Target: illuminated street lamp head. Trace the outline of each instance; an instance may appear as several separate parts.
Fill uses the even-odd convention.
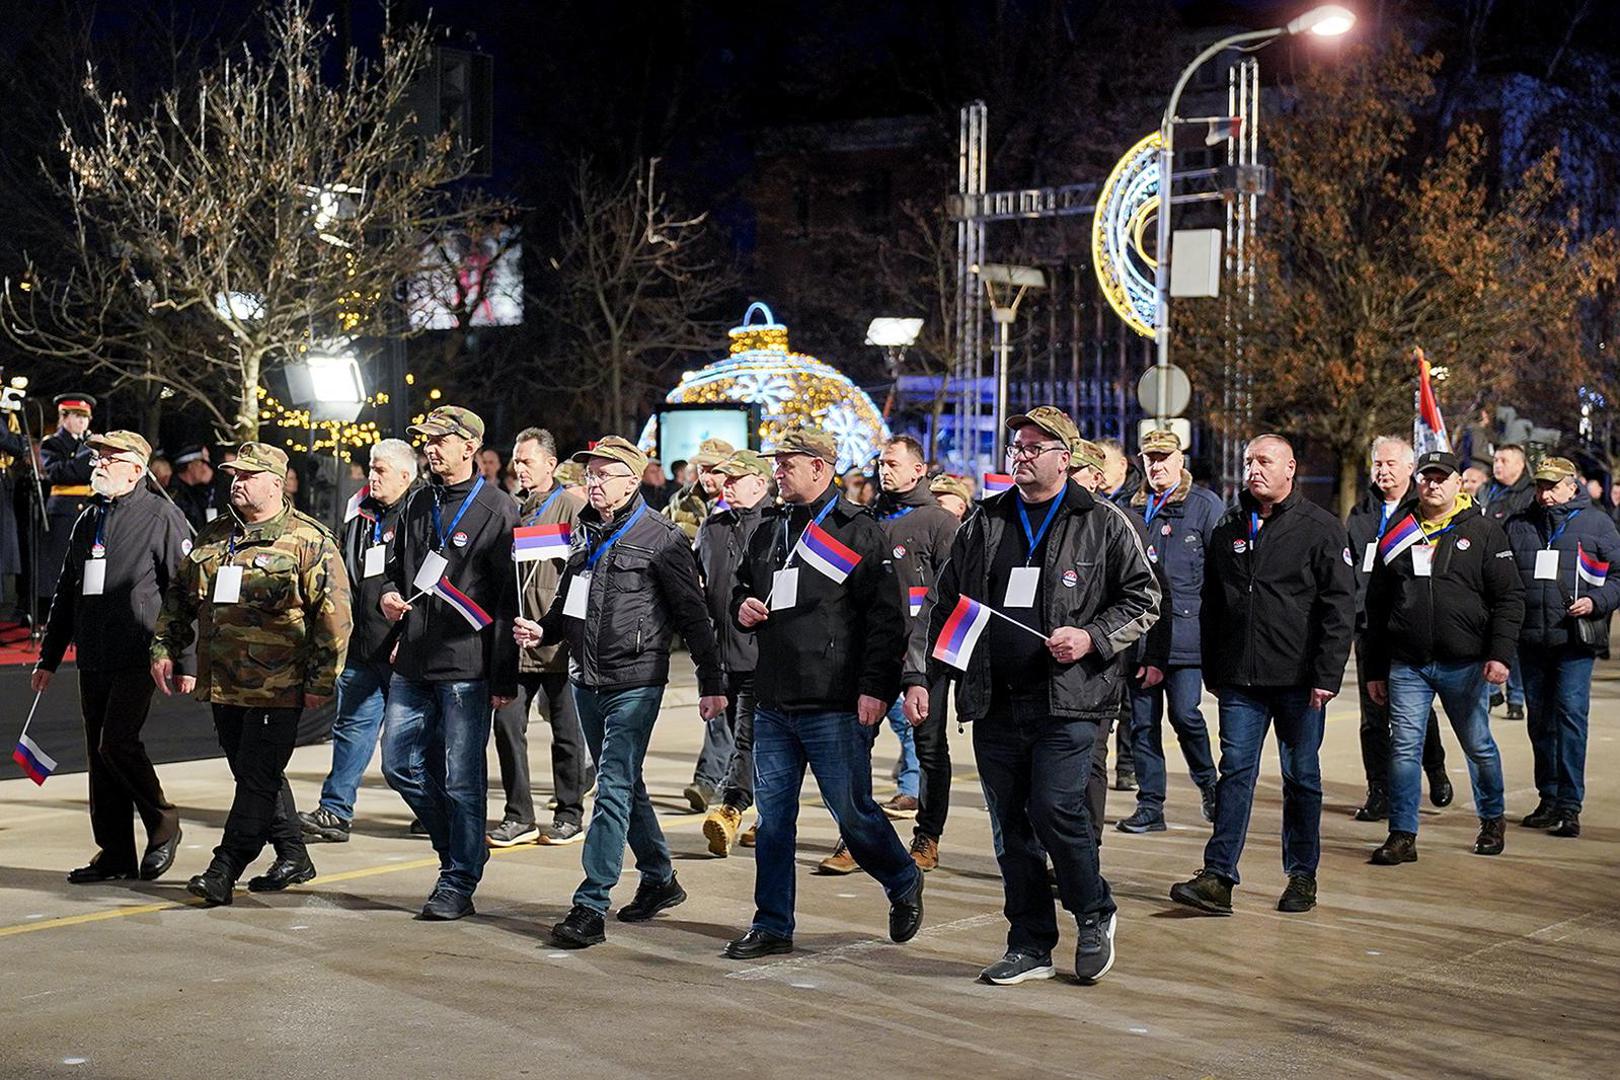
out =
[[[1320,37],[1337,37],[1348,33],[1354,26],[1357,17],[1352,11],[1340,5],[1328,4],[1313,8],[1289,22],[1286,27],[1287,34],[1298,35],[1307,32]]]
[[[866,335],[866,344],[884,348],[905,348],[914,344],[923,325],[923,318],[889,317],[878,317],[871,320]]]

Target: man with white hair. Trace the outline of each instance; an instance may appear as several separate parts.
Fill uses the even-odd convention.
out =
[[[366,490],[355,515],[346,524],[340,550],[352,587],[351,617],[353,624],[345,666],[336,683],[337,707],[332,729],[333,763],[322,787],[319,805],[311,812],[299,812],[299,823],[306,842],[347,842],[361,779],[375,751],[386,706],[391,669],[390,656],[397,640],[399,624],[390,622],[380,610],[381,595],[391,587],[385,572],[387,546],[393,540],[406,495],[419,475],[415,450],[402,440],[388,438],[371,449]]]
[[[1369,695],[1363,640],[1367,632],[1366,597],[1380,539],[1415,509],[1417,494],[1413,480],[1414,450],[1406,440],[1391,436],[1378,436],[1372,443],[1370,454],[1371,485],[1345,522],[1356,575],[1356,631],[1355,650],[1360,707],[1360,742],[1367,785],[1367,798],[1353,816],[1359,821],[1382,821],[1389,813],[1387,776],[1390,757],[1390,721],[1387,703],[1379,703]],[[1440,808],[1450,804],[1454,793],[1445,769],[1445,753],[1436,715],[1431,708],[1423,748],[1423,768],[1429,779],[1431,803]]]
[[[164,593],[190,548],[184,515],[145,482],[151,446],[136,432],[118,431],[90,437],[92,502],[73,525],[31,686],[38,693],[47,690],[69,644],[75,647],[88,756],[91,828],[99,852],[87,866],[72,871],[67,879],[77,885],[139,876],[144,881],[160,877],[171,865],[182,834],[178,812],[166,797],[141,737],[155,687],[146,669],[155,620]],[[145,853],[136,855],[133,814],[138,812],[149,836]],[[190,655],[181,659],[181,690],[192,688]]]

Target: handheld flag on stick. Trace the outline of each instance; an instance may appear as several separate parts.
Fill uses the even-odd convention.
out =
[[[369,495],[369,484],[361,487],[347,502],[343,520],[345,524],[362,514],[361,504]]]
[[[570,552],[571,528],[568,522],[546,525],[521,526],[513,530],[512,558],[520,562],[547,559],[566,559]]]
[[[13,753],[13,759],[36,785],[41,785],[57,768],[57,762],[47,754],[27,736],[27,731],[38,708],[43,693],[37,693]]]
[[[839,541],[819,525],[812,522],[805,530],[798,543],[794,552],[802,562],[814,568],[838,584],[842,584],[861,561],[861,556]]]
[[[1413,442],[1414,450],[1418,456],[1431,451],[1441,451],[1450,452],[1451,448],[1443,419],[1432,387],[1430,364],[1421,348],[1413,348],[1413,358],[1419,364],[1418,386],[1415,392],[1415,412]]]
[[[1598,560],[1594,555],[1585,551],[1583,546],[1578,543],[1576,569],[1578,579],[1585,582],[1593,588],[1600,588],[1605,585],[1610,563]]]
[[[1390,564],[1399,554],[1422,538],[1421,528],[1413,515],[1409,514],[1388,530],[1379,543],[1379,554],[1386,565]]]
[[[433,588],[433,593],[444,601],[467,621],[476,632],[492,624],[493,620],[477,603],[453,586],[445,576]]]
[[[928,592],[928,586],[909,587],[908,594],[908,601],[909,613],[913,618],[920,614]]]
[[[1013,478],[1010,474],[990,473],[983,474],[982,486],[983,494],[986,496],[1007,491],[1013,486]]]
[[[998,617],[1028,632],[1045,642],[1047,635],[990,607],[981,604],[966,596],[960,596],[955,607],[944,623],[932,651],[933,657],[964,671],[968,668],[972,653],[991,617]]]

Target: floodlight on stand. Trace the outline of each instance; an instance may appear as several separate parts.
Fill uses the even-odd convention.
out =
[[[888,349],[903,349],[914,345],[920,333],[924,320],[920,318],[894,317],[878,317],[871,320],[867,331],[865,344]]]
[[[331,348],[312,350],[296,362],[290,363],[285,368],[291,405],[309,410],[312,422],[354,422],[366,400],[365,384],[358,361],[351,352]]]

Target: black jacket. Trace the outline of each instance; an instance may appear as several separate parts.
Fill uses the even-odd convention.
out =
[[[732,507],[713,513],[700,527],[696,539],[695,550],[703,576],[705,596],[710,617],[714,624],[722,667],[728,674],[752,674],[757,666],[758,649],[754,633],[737,626],[731,618],[730,607],[737,569],[745,557],[751,538],[763,521],[766,502],[751,508]]]
[[[687,538],[674,522],[647,506],[638,493],[610,522],[603,522],[598,511],[588,505],[579,512],[580,529],[574,533],[570,554],[553,603],[540,623],[544,640],[568,639],[570,679],[579,686],[595,691],[612,691],[666,684],[668,677],[671,636],[678,630],[692,654],[701,694],[708,696],[725,693],[714,632],[705,604],[695,555]],[[587,617],[582,619],[564,615],[570,591],[587,568],[590,556],[616,535],[617,539],[599,554],[590,576]]]
[[[173,494],[174,503],[183,513],[194,529],[200,533],[210,521],[229,511],[228,492],[222,492],[218,483],[211,482],[204,484],[178,484]]]
[[[1512,665],[1524,612],[1524,591],[1505,532],[1471,505],[1454,516],[1449,528],[1431,540],[1432,560],[1430,577],[1416,577],[1411,546],[1397,555],[1391,564],[1379,558],[1372,573],[1366,601],[1367,626],[1362,645],[1368,680],[1386,680],[1392,659],[1419,666],[1432,662],[1494,661]]]
[[[1519,640],[1521,646],[1549,650],[1568,648],[1588,655],[1595,651],[1581,644],[1568,608],[1578,594],[1593,599],[1595,617],[1606,621],[1620,603],[1620,533],[1601,507],[1594,506],[1585,490],[1578,490],[1569,502],[1549,509],[1535,504],[1508,521],[1507,533],[1525,589],[1525,617]],[[1597,561],[1610,563],[1606,583],[1595,589],[1585,580],[1577,582],[1576,565],[1578,546]],[[1552,547],[1558,551],[1558,580],[1535,579],[1536,551],[1545,549],[1556,532]]]
[[[1303,497],[1297,487],[1276,505],[1253,547],[1249,540],[1250,515],[1258,506],[1246,490],[1213,531],[1206,565],[1201,630],[1204,680],[1208,686],[1309,687],[1338,692],[1351,647],[1354,627],[1354,588],[1351,557],[1344,528],[1335,516]]]
[[[1536,503],[1536,492],[1531,473],[1528,466],[1520,479],[1510,487],[1504,487],[1493,479],[1481,487],[1482,511],[1486,517],[1505,526],[1507,520],[1531,508]]]
[[[1051,716],[1100,721],[1115,719],[1125,687],[1124,663],[1134,658],[1133,647],[1159,619],[1161,589],[1147,559],[1138,530],[1124,511],[1070,481],[1046,543],[1039,585],[1044,632],[1067,625],[1088,631],[1094,650],[1076,663],[1061,665],[1048,657],[1047,691]],[[958,679],[957,714],[962,721],[982,720],[991,708],[992,682],[988,635],[981,638],[964,673],[931,656],[933,645],[962,595],[988,605],[990,573],[998,546],[1017,533],[1016,489],[992,496],[959,528],[926,620],[918,620],[911,637],[905,684],[925,686],[948,676]]]
[[[751,596],[765,601],[771,593],[774,572],[783,568],[806,527],[833,500],[837,500],[821,527],[859,556],[859,562],[841,585],[797,558],[792,563],[799,567],[796,606],[775,612],[755,630],[758,650],[754,690],[760,705],[774,709],[854,713],[862,694],[890,703],[897,697],[906,636],[887,540],[872,514],[829,489],[813,504],[772,507],[751,539],[746,556],[738,568],[729,611],[733,624],[742,602]]]
[[[372,662],[387,663],[402,623],[390,623],[381,612],[379,601],[384,593],[395,588],[387,572],[386,560],[380,572],[370,577],[365,576],[365,552],[376,543],[385,549],[394,538],[401,512],[415,490],[414,485],[392,507],[384,507],[375,499],[369,497],[361,503],[361,514],[348,522],[342,536],[340,550],[351,586],[351,615],[352,627],[347,656],[349,665]]]
[[[925,590],[937,580],[940,570],[948,558],[952,541],[959,526],[957,519],[941,507],[925,483],[918,483],[911,491],[897,495],[885,492],[880,495],[873,508],[874,515],[880,523],[889,544],[897,590],[908,635],[913,621],[910,599],[912,588]],[[927,610],[919,610],[918,617],[925,617]]]
[[[1356,630],[1358,635],[1364,632],[1367,626],[1366,615],[1367,590],[1372,571],[1364,569],[1367,544],[1376,544],[1386,530],[1395,525],[1407,515],[1416,511],[1416,498],[1415,485],[1409,483],[1407,491],[1385,521],[1384,511],[1385,505],[1382,491],[1370,485],[1348,516],[1345,526],[1352,558],[1356,589]]]
[[[111,502],[98,496],[74,524],[43,640],[38,668],[55,672],[69,644],[77,645],[77,667],[92,671],[149,667],[152,636],[165,592],[192,544],[182,515],[144,481],[129,493]],[[107,510],[103,536],[106,568],[102,594],[82,596],[84,563],[91,558],[99,517],[104,506]],[[176,666],[193,673],[194,645]]]
[[[444,600],[430,593],[412,600],[413,608],[402,618],[395,672],[405,679],[428,681],[488,681],[491,695],[511,697],[517,693],[517,649],[510,625],[516,610],[516,587],[511,550],[517,511],[514,501],[498,487],[485,483],[461,520],[452,530],[452,521],[477,476],[448,487],[434,480],[416,489],[407,498],[389,550],[386,575],[394,589],[408,600],[419,591],[411,584],[425,556],[439,546],[433,521],[434,502],[442,502],[441,523],[451,534],[444,546],[449,562],[447,573],[451,585],[477,603],[494,621],[478,631]]]

